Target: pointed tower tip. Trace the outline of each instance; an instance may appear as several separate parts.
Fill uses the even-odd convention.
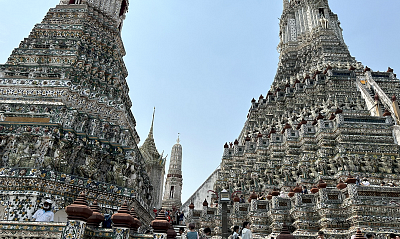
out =
[[[154,106],[153,112],[152,121],[150,130],[148,136],[148,138],[153,138],[153,128],[154,124],[155,112],[155,108]]]
[[[289,0],[283,0],[283,10],[287,9],[289,6]]]
[[[181,143],[180,142],[180,133],[178,133],[177,144]]]

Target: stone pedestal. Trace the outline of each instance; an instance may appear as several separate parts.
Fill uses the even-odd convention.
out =
[[[124,228],[114,227],[113,230],[113,238],[116,239],[129,239],[129,237],[130,229],[128,228]]]
[[[63,235],[62,233],[61,239],[83,239],[85,231],[87,219],[93,214],[93,211],[88,207],[86,199],[85,193],[82,192],[76,199],[73,204],[69,205],[65,210],[68,215],[68,219],[67,224],[63,230]]]
[[[153,235],[153,239],[167,239],[167,234],[165,233],[154,233]]]
[[[86,226],[86,222],[78,220],[69,220],[68,219],[67,224],[63,230],[63,232],[61,238],[62,239],[83,239]]]

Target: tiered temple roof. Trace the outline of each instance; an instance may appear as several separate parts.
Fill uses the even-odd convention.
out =
[[[400,93],[400,83],[390,67],[386,72],[374,71],[358,62],[350,54],[348,48],[344,42],[338,17],[331,11],[327,0],[283,0],[284,7],[280,23],[279,63],[276,75],[270,90],[264,95],[252,100],[247,119],[238,138],[225,145],[217,181],[212,189],[216,192],[225,189],[244,195],[248,203],[236,203],[229,209],[231,224],[238,224],[249,219],[253,224],[253,230],[257,236],[276,237],[284,221],[297,238],[315,237],[319,229],[336,238],[348,238],[359,226],[369,231],[379,232],[382,237],[391,231],[396,231],[400,226],[396,221],[400,216],[398,207],[394,202],[400,202],[397,188],[381,186],[382,182],[400,185],[399,125],[399,109],[397,101]],[[216,209],[206,207],[201,211],[192,210],[190,220],[198,221],[205,227],[220,223],[219,219],[209,215],[220,215],[220,204]],[[368,179],[371,186],[360,186],[349,183],[336,187],[339,181],[345,181],[349,174]],[[311,194],[300,194],[297,185],[306,186]],[[270,200],[253,198],[254,193],[266,196]],[[321,180],[328,185],[322,188],[313,187]],[[297,192],[288,197],[288,193],[296,187]]]
[[[79,191],[88,190],[88,200],[92,201],[97,198],[99,203],[106,212],[112,214],[125,201],[136,207],[139,217],[149,226],[151,219],[150,209],[152,188],[145,166],[145,161],[138,148],[139,138],[135,128],[136,123],[130,108],[132,104],[128,95],[129,89],[126,80],[128,74],[122,57],[126,55],[120,32],[129,4],[129,0],[61,0],[59,5],[49,10],[42,22],[36,25],[31,32],[12,53],[5,64],[0,65],[0,157],[0,185],[1,197],[10,199],[0,203],[9,205],[3,218],[7,220],[27,220],[40,205],[44,198],[52,198],[56,210],[62,209],[72,201]]]

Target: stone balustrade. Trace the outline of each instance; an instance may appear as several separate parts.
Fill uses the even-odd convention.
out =
[[[229,227],[236,225],[241,226],[244,221],[250,221],[254,238],[268,238],[277,237],[285,222],[296,238],[316,238],[318,231],[323,231],[326,236],[343,239],[348,238],[360,228],[364,232],[374,232],[378,238],[385,238],[390,233],[399,233],[400,223],[400,187],[378,186],[379,185],[364,186],[348,183],[345,188],[339,189],[335,187],[315,188],[309,194],[295,193],[290,197],[285,194],[274,196],[269,200],[252,199],[250,203],[242,203],[236,202],[228,206],[229,215],[228,222]],[[195,224],[200,228],[210,227],[215,229],[220,227],[220,216],[217,212],[217,208],[204,206],[203,210],[193,210],[194,214],[203,212],[201,217],[192,217],[190,222]]]
[[[56,223],[52,222],[47,223],[41,222],[31,222],[9,221],[0,221],[0,239],[16,238],[27,239],[57,239],[61,237],[62,231],[66,224],[67,223]]]

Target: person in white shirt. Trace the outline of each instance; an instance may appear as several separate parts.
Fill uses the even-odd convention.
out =
[[[252,233],[250,229],[250,222],[244,222],[243,224],[242,235],[242,239],[253,239],[253,237]]]
[[[365,186],[370,186],[370,183],[367,178],[364,178],[362,182],[362,185]]]
[[[33,221],[44,222],[50,222],[54,221],[54,213],[51,211],[52,207],[52,201],[49,199],[47,199],[44,203],[43,209],[38,209],[32,217]]]
[[[239,230],[239,226],[234,226],[233,230],[234,232],[232,236],[232,239],[239,239],[239,232],[238,234]]]

